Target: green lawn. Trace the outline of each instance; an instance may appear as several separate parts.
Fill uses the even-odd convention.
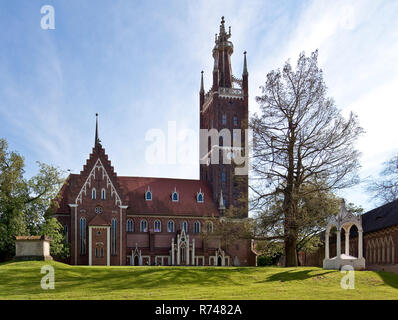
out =
[[[103,267],[70,266],[55,262],[33,262],[13,262],[0,264],[0,299],[171,299],[175,300],[186,299],[242,299],[246,300],[255,299],[398,299],[398,275],[386,272],[375,272],[367,271],[355,272],[355,289],[342,289],[339,283],[344,275],[337,271],[324,270],[312,267],[289,268],[267,267],[259,268],[247,267]],[[55,270],[55,290],[41,290],[40,282],[42,277],[41,268],[45,263],[53,266]]]

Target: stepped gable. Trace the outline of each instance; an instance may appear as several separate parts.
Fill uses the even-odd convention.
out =
[[[109,160],[105,150],[99,142],[97,142],[89,156],[89,157],[86,161],[86,163],[83,167],[83,169],[77,177],[76,181],[75,186],[71,186],[72,193],[73,197],[72,198],[74,202],[79,193],[81,188],[87,179],[92,169],[99,159],[106,171],[111,181],[120,197],[123,204],[126,202],[123,190],[118,181],[117,174],[114,170],[110,160]]]
[[[60,214],[70,213],[70,209],[69,205],[74,203],[91,172],[99,159],[101,162],[115,189],[119,196],[123,205],[125,202],[124,192],[118,182],[117,175],[103,147],[102,147],[98,132],[98,114],[96,114],[95,143],[92,150],[80,174],[70,174],[60,191],[59,197],[56,201],[59,203],[59,207],[55,213]]]
[[[145,214],[168,215],[186,215],[216,217],[220,216],[216,205],[213,200],[211,194],[211,189],[206,181],[198,180],[162,178],[138,177],[124,177],[117,177],[120,184],[126,192],[126,199],[129,206],[127,210],[127,214]],[[201,191],[204,195],[204,203],[197,203],[197,194]],[[179,202],[172,202],[172,194],[176,190],[179,195]],[[145,194],[148,189],[152,192],[152,200],[145,200]]]
[[[103,165],[108,175],[121,199],[123,205],[126,201],[123,190],[118,182],[117,175],[103,147],[99,144],[92,149],[92,152],[87,160],[80,174],[70,174],[66,180],[65,184],[61,188],[58,199],[54,200],[54,201],[58,202],[59,206],[60,207],[55,210],[55,214],[70,214],[70,209],[69,204],[75,203],[77,197],[82,187],[89,175],[93,167],[99,158]]]

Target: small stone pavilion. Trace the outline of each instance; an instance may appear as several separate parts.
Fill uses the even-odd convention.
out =
[[[15,242],[16,252],[14,259],[19,260],[51,260],[53,259],[50,254],[50,243],[51,239],[46,236],[16,236]]]
[[[365,260],[363,256],[363,238],[362,217],[353,215],[346,210],[345,202],[343,198],[340,210],[337,216],[331,217],[326,228],[325,237],[325,258],[323,261],[323,269],[333,269],[340,270],[343,266],[350,265],[356,270],[361,270],[365,269]],[[358,233],[358,257],[351,256],[349,251],[350,245],[350,231],[352,226],[356,226]],[[336,256],[332,258],[329,257],[329,240],[330,232],[333,227],[336,227],[337,231],[336,238]],[[345,234],[345,253],[341,254],[341,229],[343,229]]]

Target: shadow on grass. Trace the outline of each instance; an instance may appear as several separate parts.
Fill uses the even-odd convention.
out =
[[[114,290],[145,290],[158,289],[170,287],[186,287],[193,291],[201,286],[214,286],[226,284],[230,285],[241,286],[246,285],[239,274],[248,274],[257,272],[257,268],[212,268],[156,267],[118,267],[114,268],[102,267],[93,267],[71,266],[66,265],[49,263],[54,265],[55,273],[55,280],[56,292],[61,293],[92,291],[92,292],[103,293],[110,292]],[[31,295],[34,300],[34,295],[43,293],[40,284],[41,280],[44,275],[40,273],[42,264],[27,264],[24,268],[22,264],[15,264],[15,266],[9,265],[4,268],[0,268],[0,297],[8,294],[17,295]]]
[[[112,289],[116,290],[137,289],[151,289],[162,288],[172,286],[185,286],[196,287],[209,285],[214,286],[227,283],[239,286],[244,284],[236,280],[236,273],[240,273],[242,270],[210,269],[201,269],[173,268],[162,268],[156,269],[156,267],[143,268],[137,267],[132,267],[131,269],[111,270],[105,268],[80,270],[78,279],[66,275],[58,279],[62,284],[62,288],[68,290],[68,288],[85,287],[101,290],[108,290]]]
[[[318,272],[314,273],[314,270],[299,270],[301,271],[293,270],[286,270],[288,271],[280,272],[276,273],[269,276],[266,280],[260,282],[273,282],[278,281],[283,282],[300,280],[304,280],[312,278],[316,278],[322,276],[323,276],[329,273],[333,273],[335,271],[327,271],[320,273]],[[312,272],[314,274],[309,274]]]
[[[398,275],[394,273],[385,271],[379,271],[377,273],[386,285],[388,285],[396,289],[398,288]]]
[[[219,287],[231,287],[235,290],[251,283],[282,282],[321,277],[333,271],[327,271],[315,269],[281,269],[269,268],[228,267],[108,267],[71,266],[53,262],[55,263],[47,263],[53,265],[55,270],[55,291],[56,297],[62,299],[82,296],[89,298],[93,296],[108,295],[112,299],[112,292],[127,290],[130,295],[147,292],[165,292],[169,289],[172,291],[185,290],[189,293],[204,287],[212,288]],[[9,294],[15,296],[22,296],[39,297],[44,293],[40,286],[40,282],[43,276],[40,272],[42,264],[38,263],[18,264],[12,265],[4,265],[0,270],[0,297],[5,297]],[[260,276],[262,280],[257,282]]]

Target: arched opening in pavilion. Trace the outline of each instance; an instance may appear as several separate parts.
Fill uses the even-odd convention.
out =
[[[344,200],[342,200],[341,208],[337,216],[334,216],[330,218],[325,231],[325,258],[323,262],[323,269],[341,269],[341,267],[349,265],[356,269],[365,269],[365,260],[363,256],[363,238],[362,221],[361,216],[356,216],[346,211],[346,209]],[[336,229],[335,255],[331,255],[330,244],[330,237],[331,233],[334,228]],[[351,247],[350,244],[350,238],[355,237],[355,234],[358,242],[357,250],[354,250],[355,246]],[[354,256],[354,251],[357,251],[357,257]]]

